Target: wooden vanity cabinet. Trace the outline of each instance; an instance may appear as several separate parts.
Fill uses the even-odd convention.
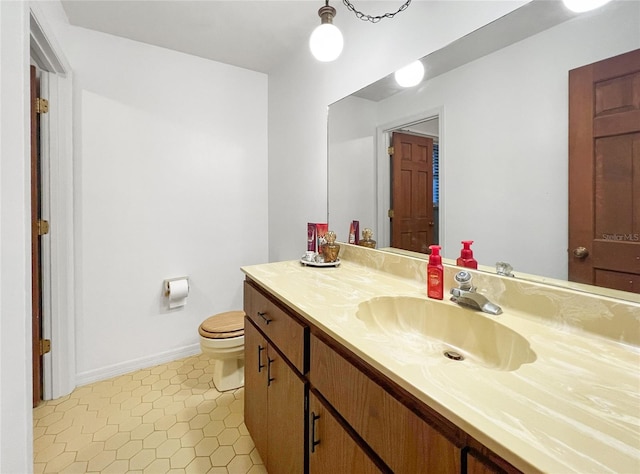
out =
[[[449,473],[461,473],[463,440],[455,442],[448,439],[401,403],[383,388],[318,338],[312,335],[310,346],[311,361],[309,378],[311,384],[360,436],[393,472],[413,474],[420,472]]]
[[[245,424],[267,469],[270,474],[304,473],[305,469],[305,412],[306,382],[299,370],[288,358],[289,353],[304,368],[304,346],[308,338],[308,329],[277,306],[264,295],[251,285],[245,284],[245,379]],[[281,338],[282,346],[278,346],[273,339]],[[267,329],[258,326],[262,321]]]

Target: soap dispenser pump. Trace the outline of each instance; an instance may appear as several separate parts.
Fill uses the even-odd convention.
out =
[[[457,266],[469,268],[476,269],[478,265],[476,260],[473,257],[473,251],[471,250],[471,246],[473,243],[473,241],[462,241],[463,246],[460,256],[456,261]]]
[[[430,298],[442,300],[443,299],[444,279],[444,270],[442,264],[440,253],[441,246],[437,245],[431,245],[429,247],[431,251],[427,266],[427,296]]]

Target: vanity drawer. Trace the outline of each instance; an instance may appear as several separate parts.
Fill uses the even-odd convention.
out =
[[[462,449],[427,423],[364,373],[319,339],[312,334],[310,344],[310,365],[309,378],[312,386],[316,388],[344,419],[395,473],[437,472],[442,473],[460,473]]]
[[[306,373],[307,367],[305,363],[305,346],[308,346],[308,328],[291,315],[282,307],[269,298],[250,282],[244,281],[244,310],[246,314],[255,324],[301,374]]]

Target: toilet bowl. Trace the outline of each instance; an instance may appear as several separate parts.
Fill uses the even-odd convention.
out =
[[[199,326],[200,344],[202,352],[214,359],[213,380],[216,389],[221,392],[237,389],[244,385],[244,311],[230,311],[210,316]]]

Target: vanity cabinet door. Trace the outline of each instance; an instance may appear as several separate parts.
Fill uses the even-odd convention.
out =
[[[268,426],[269,436],[267,457],[269,461],[265,464],[269,474],[279,474],[302,473],[304,469],[305,397],[306,384],[287,363],[282,355],[270,345],[268,349],[267,369],[268,383]]]
[[[419,472],[448,473],[461,473],[462,446],[456,445],[410,410],[363,372],[353,365],[316,337],[311,336],[309,381],[358,434],[375,453],[396,473],[414,474]]]
[[[313,393],[309,393],[309,425],[310,429],[309,442],[309,474],[371,473],[392,472],[380,470],[364,451],[353,439],[324,405]]]
[[[267,455],[268,424],[267,412],[268,408],[267,389],[267,341],[253,325],[248,318],[245,318],[245,379],[244,402],[244,412],[245,424],[264,463],[268,462]]]
[[[270,474],[279,474],[300,473],[304,472],[305,397],[306,383],[288,364],[285,359],[254,325],[248,316],[245,320],[245,400],[244,404],[245,424],[267,469]]]

